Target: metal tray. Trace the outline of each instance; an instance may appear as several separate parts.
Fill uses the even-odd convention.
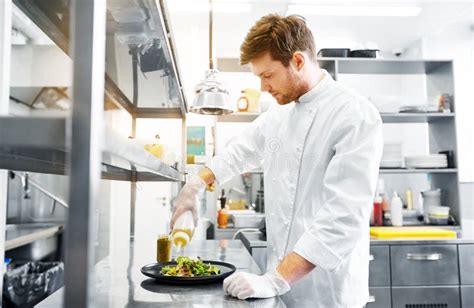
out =
[[[215,261],[203,260],[203,262],[217,266],[221,270],[221,274],[203,277],[175,277],[162,275],[161,272],[162,267],[170,265],[174,265],[178,264],[175,261],[159,263],[155,263],[147,265],[141,268],[142,274],[155,279],[157,281],[165,284],[184,285],[208,284],[222,281],[236,271],[236,267],[233,265],[225,262]]]

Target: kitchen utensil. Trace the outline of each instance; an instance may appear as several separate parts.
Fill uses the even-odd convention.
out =
[[[161,274],[161,269],[165,266],[173,266],[178,265],[176,261],[156,263],[149,264],[141,268],[141,272],[146,276],[153,278],[160,283],[176,285],[189,285],[208,284],[222,281],[224,279],[236,271],[236,267],[230,263],[215,261],[203,260],[204,263],[213,265],[217,266],[220,270],[220,274],[210,276],[198,277],[182,277],[166,276]]]
[[[429,207],[432,206],[441,206],[441,189],[437,188],[439,189],[429,190],[428,190],[421,192],[423,199],[423,207],[425,212],[427,212]]]
[[[322,48],[324,49],[320,49],[317,55],[320,57],[348,57],[350,52],[350,49],[346,48]]]
[[[426,227],[422,226],[418,227],[370,227],[370,235],[379,239],[400,238],[456,238],[457,234],[455,231],[432,227]]]

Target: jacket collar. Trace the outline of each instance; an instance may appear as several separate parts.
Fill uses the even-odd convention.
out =
[[[331,76],[326,70],[322,69],[324,76],[314,87],[307,92],[301,96],[299,98],[296,102],[296,103],[300,103],[304,104],[312,102],[322,93],[327,89],[330,84],[334,82],[334,81]]]

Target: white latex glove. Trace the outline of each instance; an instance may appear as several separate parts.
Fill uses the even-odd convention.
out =
[[[261,276],[244,272],[238,272],[230,276],[224,280],[223,285],[224,291],[231,295],[240,299],[255,298],[268,298],[284,294],[290,290],[290,286],[282,276],[275,270],[273,270]]]
[[[178,217],[185,212],[190,210],[192,212],[195,226],[197,226],[197,217],[198,219],[196,202],[197,196],[200,190],[205,189],[206,185],[205,181],[197,175],[193,175],[188,178],[188,180],[179,193],[173,202],[173,213],[171,219],[171,228],[172,228]]]

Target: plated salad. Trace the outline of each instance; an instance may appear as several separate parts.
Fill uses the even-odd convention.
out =
[[[203,262],[200,258],[194,259],[182,256],[179,256],[176,260],[177,264],[175,265],[164,266],[161,270],[161,274],[166,276],[185,277],[202,277],[216,275],[221,273],[220,269],[216,266],[211,264],[207,264]]]

